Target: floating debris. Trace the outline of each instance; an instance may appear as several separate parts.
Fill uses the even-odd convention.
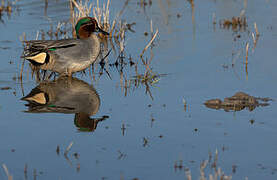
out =
[[[231,97],[228,97],[224,99],[224,101],[219,100],[221,99],[213,99],[209,100],[204,103],[206,107],[219,110],[219,109],[223,109],[228,112],[229,111],[240,111],[246,108],[250,111],[253,111],[256,107],[263,106],[267,106],[269,105],[268,101],[272,101],[272,99],[268,98],[263,98],[251,96],[243,92],[237,92],[236,94]],[[262,103],[258,102],[260,101],[264,102]]]

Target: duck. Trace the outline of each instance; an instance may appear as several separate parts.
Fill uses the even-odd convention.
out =
[[[100,41],[96,33],[101,33],[104,35],[109,35],[109,33],[103,30],[99,27],[96,19],[92,17],[81,17],[77,22],[75,26],[75,30],[77,38],[57,40],[38,40],[24,41],[26,45],[22,57],[27,60],[38,69],[47,70],[58,73],[62,76],[69,76],[71,77],[73,73],[85,70],[88,67],[96,61],[99,55],[100,51]]]

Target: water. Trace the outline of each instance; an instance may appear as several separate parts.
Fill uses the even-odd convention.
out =
[[[20,100],[40,84],[25,74],[22,85],[16,78],[20,72],[22,47],[19,37],[25,32],[28,39],[35,39],[38,30],[48,31],[51,23],[55,26],[59,21],[67,21],[70,17],[69,7],[67,1],[49,1],[47,12],[44,11],[45,1],[29,1],[23,0],[17,2],[10,18],[4,13],[2,17],[0,43],[0,87],[11,87],[11,90],[0,90],[0,112],[1,116],[0,127],[0,142],[1,164],[5,163],[14,179],[24,179],[24,167],[27,163],[27,178],[32,180],[34,168],[38,179],[129,179],[185,179],[185,167],[190,169],[193,179],[198,179],[200,162],[208,159],[210,151],[213,158],[218,149],[218,158],[217,165],[228,175],[232,175],[233,179],[276,179],[277,145],[273,142],[276,138],[276,101],[270,102],[269,106],[259,107],[252,111],[244,110],[236,112],[208,109],[202,104],[207,100],[217,98],[223,99],[241,91],[257,97],[269,97],[276,100],[276,73],[275,48],[277,43],[275,22],[277,5],[275,1],[248,1],[246,12],[248,26],[246,32],[236,32],[220,28],[219,21],[223,19],[229,19],[233,16],[238,16],[243,8],[244,1],[194,1],[194,11],[189,1],[170,0],[153,2],[143,8],[135,1],[130,1],[126,7],[121,18],[130,23],[137,23],[132,28],[136,33],[127,32],[125,52],[127,57],[131,56],[134,62],[141,64],[139,54],[151,38],[144,35],[145,31],[150,34],[150,22],[152,18],[154,31],[158,28],[159,32],[153,48],[154,57],[151,63],[152,72],[167,75],[160,77],[157,83],[150,87],[153,101],[143,85],[137,88],[133,86],[125,92],[120,83],[120,76],[115,67],[107,67],[112,79],[105,73],[99,77],[99,64],[93,81],[89,76],[77,75],[80,83],[77,87],[88,87],[95,89],[100,99],[100,106],[96,114],[90,117],[97,119],[108,116],[105,120],[101,121],[92,132],[81,132],[74,122],[75,112],[65,113],[26,113],[28,102]],[[114,1],[110,10],[111,20],[122,9],[124,2]],[[252,52],[253,44],[251,33],[255,31],[253,22],[257,23],[260,35],[256,48]],[[127,65],[124,69],[124,75],[129,81],[135,74],[135,68]],[[245,67],[245,46],[248,41],[250,45],[247,73]],[[114,63],[118,54],[112,53],[108,59],[110,63]],[[72,141],[72,147],[65,158],[63,153]],[[213,173],[210,162],[205,171],[207,174]],[[0,179],[7,179],[3,169],[0,170]],[[144,73],[145,68],[139,64],[138,73]],[[184,167],[174,168],[175,164],[179,165],[181,160]],[[150,49],[143,56],[150,59]],[[213,24],[213,13],[218,24]],[[185,111],[183,98],[188,105]],[[55,152],[58,145],[61,153]],[[242,38],[233,39],[239,34]],[[26,65],[24,71],[28,74]],[[78,154],[78,159],[73,155]],[[235,166],[236,171],[232,172]]]

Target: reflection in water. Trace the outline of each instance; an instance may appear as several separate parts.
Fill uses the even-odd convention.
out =
[[[263,98],[251,96],[245,93],[241,92],[237,92],[236,94],[230,97],[224,98],[224,102],[219,99],[213,99],[209,100],[204,103],[206,107],[214,109],[223,109],[226,111],[240,111],[246,108],[250,111],[253,111],[256,107],[263,106],[267,106],[269,105],[268,101],[272,101],[272,99],[268,98]],[[263,102],[258,102],[261,101]]]
[[[104,116],[101,118],[89,118],[98,112],[100,104],[100,100],[99,96],[93,86],[88,84],[87,83],[76,78],[72,78],[70,79],[62,77],[56,80],[49,82],[42,82],[36,87],[26,96],[21,99],[29,103],[25,105],[29,108],[24,112],[35,113],[58,113],[75,114],[74,121],[75,126],[81,131],[93,131],[96,129],[98,122],[105,120],[109,116]]]

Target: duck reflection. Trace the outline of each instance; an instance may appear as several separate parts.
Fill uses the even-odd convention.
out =
[[[21,99],[29,103],[24,105],[29,108],[24,112],[35,113],[56,113],[75,114],[74,121],[75,126],[81,131],[94,131],[97,127],[98,122],[102,121],[108,118],[108,116],[104,116],[100,118],[89,118],[96,114],[99,110],[100,104],[100,100],[99,96],[93,86],[88,84],[85,82],[76,78],[66,78],[62,77],[58,79],[50,82],[42,82],[36,87],[26,96]]]

